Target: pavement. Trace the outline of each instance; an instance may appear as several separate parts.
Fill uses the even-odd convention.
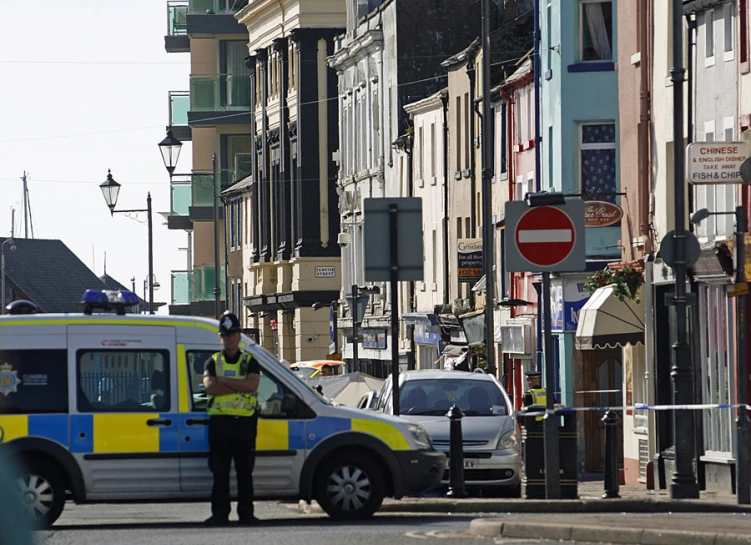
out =
[[[735,495],[701,491],[699,500],[672,500],[669,490],[648,490],[644,487],[624,486],[619,487],[620,498],[603,499],[604,487],[603,480],[579,482],[578,499],[548,500],[466,498],[430,497],[385,500],[379,513],[464,513],[478,515],[470,524],[469,534],[474,536],[604,543],[619,543],[643,545],[728,545],[751,544],[751,505],[738,505]],[[317,513],[322,511],[315,502],[308,504],[300,501],[299,508],[307,513]]]

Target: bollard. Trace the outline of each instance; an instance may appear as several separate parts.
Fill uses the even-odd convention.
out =
[[[450,420],[450,441],[449,466],[450,486],[446,496],[457,498],[466,498],[467,494],[465,489],[463,467],[463,446],[461,420],[464,415],[461,409],[455,404],[450,409],[446,415]]]
[[[615,411],[609,409],[601,420],[605,423],[605,469],[604,484],[605,492],[601,498],[620,498],[619,491],[618,457],[617,444],[617,429],[618,417]]]

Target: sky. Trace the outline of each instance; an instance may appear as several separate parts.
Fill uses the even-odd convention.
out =
[[[99,276],[105,272],[130,288],[133,276],[139,296],[148,277],[148,232],[145,212],[132,218],[124,214],[111,215],[99,187],[110,168],[114,179],[122,185],[116,209],[145,209],[151,191],[153,214],[154,275],[161,287],[155,292],[155,301],[171,302],[171,270],[186,270],[187,233],[168,230],[161,212],[170,211],[170,183],[157,144],[164,136],[168,119],[168,90],[188,90],[190,66],[189,53],[165,53],[164,37],[167,32],[167,0],[45,0],[0,0],[0,140],[0,237],[11,235],[12,212],[15,208],[15,237],[24,237],[22,174],[26,171],[31,212],[28,224],[29,238],[60,240]],[[177,172],[190,171],[190,143],[183,145]]]

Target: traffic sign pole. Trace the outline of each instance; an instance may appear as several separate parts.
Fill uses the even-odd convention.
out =
[[[561,495],[560,483],[559,462],[560,457],[557,419],[554,410],[554,402],[555,382],[552,331],[550,272],[542,272],[542,288],[544,323],[544,347],[545,369],[546,411],[543,421],[544,433],[544,463],[546,494],[546,499],[560,499]]]

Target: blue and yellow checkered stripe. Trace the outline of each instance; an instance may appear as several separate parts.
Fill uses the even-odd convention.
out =
[[[124,414],[64,415],[18,415],[0,416],[4,442],[27,436],[47,438],[64,446],[74,453],[145,453],[200,452],[208,450],[208,430],[206,426],[186,426],[186,419],[208,418],[202,413],[136,413]],[[409,450],[409,443],[400,430],[391,424],[376,420],[329,417],[319,417],[308,421],[295,421],[260,419],[258,424],[257,449],[261,451],[310,450],[327,438],[338,433],[354,431],[371,435],[381,440],[393,450]],[[148,419],[172,419],[172,425],[167,427],[152,427],[147,425]]]

